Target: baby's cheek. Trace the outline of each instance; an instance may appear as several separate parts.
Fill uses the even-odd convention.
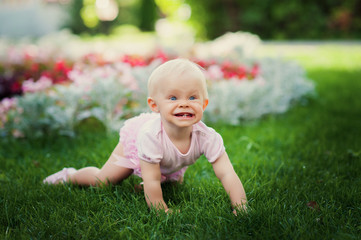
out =
[[[193,107],[198,108],[202,108],[202,103],[200,102],[194,102],[192,105]]]

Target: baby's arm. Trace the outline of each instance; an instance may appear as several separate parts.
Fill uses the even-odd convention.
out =
[[[233,207],[239,210],[246,209],[247,200],[245,191],[241,182],[239,178],[235,172],[227,154],[226,152],[214,162],[212,164],[214,171],[217,177],[221,182],[225,190],[228,194],[230,198]],[[237,213],[234,211],[235,215]]]
[[[164,209],[165,213],[169,209],[164,201],[161,186],[161,175],[160,168],[159,164],[145,162],[145,161],[140,160],[140,164],[141,168],[142,176],[144,183],[144,192],[146,200],[147,203],[150,208],[154,208],[158,210]]]

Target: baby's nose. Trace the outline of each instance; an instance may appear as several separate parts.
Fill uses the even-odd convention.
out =
[[[188,107],[189,106],[187,101],[185,100],[184,100],[179,103],[179,107]]]

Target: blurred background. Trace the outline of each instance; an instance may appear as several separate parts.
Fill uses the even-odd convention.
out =
[[[69,29],[72,33],[91,36],[96,35],[109,35],[124,34],[124,25],[130,32],[136,29],[147,32],[152,32],[167,23],[167,28],[178,28],[181,26],[192,30],[197,40],[212,40],[227,32],[246,31],[257,35],[264,40],[288,40],[292,39],[303,40],[345,39],[352,40],[361,38],[361,0],[325,0],[321,1],[303,0],[203,0],[193,1],[187,0],[39,0],[0,0],[0,36],[5,36],[10,38],[29,37],[39,37],[65,28]]]

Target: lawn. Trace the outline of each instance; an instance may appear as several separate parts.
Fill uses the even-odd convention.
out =
[[[82,167],[90,165],[101,167],[118,140],[117,133],[107,135],[101,126],[88,124],[79,127],[77,138],[59,137],[46,137],[39,139],[0,139],[0,203],[0,238],[5,239],[112,239],[268,239],[359,239],[361,235],[361,179],[360,175],[361,165],[361,46],[333,44],[327,45],[265,45],[261,54],[272,55],[279,53],[284,57],[298,61],[307,70],[307,76],[315,82],[317,95],[298,104],[285,114],[265,117],[257,121],[243,122],[240,126],[212,125],[223,137],[228,154],[245,187],[251,209],[247,215],[235,217],[232,213],[227,195],[212,171],[211,165],[203,158],[187,170],[184,185],[164,184],[164,199],[172,208],[180,209],[180,214],[160,215],[148,210],[143,194],[134,190],[134,185],[140,182],[139,178],[131,177],[119,185],[100,188],[83,188],[69,185],[51,186],[42,185],[42,179],[65,166]]]

